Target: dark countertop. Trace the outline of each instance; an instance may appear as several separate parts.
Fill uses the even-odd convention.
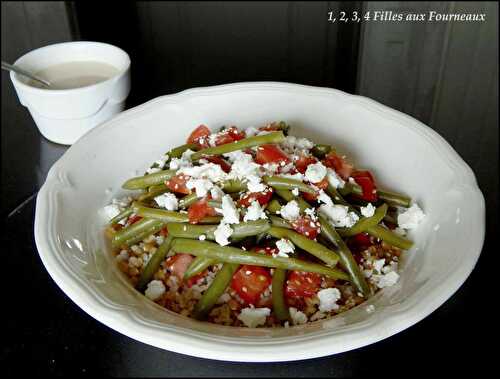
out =
[[[71,301],[55,284],[46,271],[37,253],[33,233],[33,225],[36,195],[50,166],[64,153],[67,147],[51,143],[41,136],[26,110],[17,103],[11,87],[7,90],[1,92],[9,97],[2,96],[2,180],[3,258],[6,262],[7,286],[2,311],[5,319],[0,361],[8,374],[67,375],[104,374],[114,376],[226,376],[230,377],[251,376],[327,376],[338,377],[365,374],[395,374],[407,371],[429,373],[430,368],[448,373],[454,369],[462,372],[486,367],[488,350],[482,342],[490,333],[489,319],[493,313],[486,306],[496,293],[486,270],[492,267],[493,241],[488,235],[481,257],[474,271],[461,288],[443,305],[424,320],[397,335],[367,347],[329,357],[288,363],[253,364],[222,362],[191,357],[158,349],[136,341],[113,330],[90,317]],[[488,211],[488,228],[491,233],[497,225],[497,209]],[[498,175],[494,165],[488,175]]]

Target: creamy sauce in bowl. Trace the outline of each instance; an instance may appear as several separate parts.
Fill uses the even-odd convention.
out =
[[[44,69],[37,71],[35,75],[50,82],[51,86],[49,89],[62,90],[80,88],[96,84],[105,81],[118,74],[120,70],[113,66],[107,63],[96,61],[73,61],[50,66]],[[35,81],[29,80],[27,84],[34,87],[48,89]]]

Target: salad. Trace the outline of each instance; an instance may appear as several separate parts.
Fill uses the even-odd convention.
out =
[[[109,221],[105,230],[119,269],[125,273],[137,290],[161,306],[186,316],[223,325],[255,327],[288,327],[330,317],[363,303],[377,292],[398,282],[398,267],[403,252],[414,244],[406,236],[407,229],[416,229],[425,216],[419,206],[405,195],[380,189],[372,172],[357,167],[332,146],[293,136],[286,122],[275,122],[256,128],[221,127],[216,133],[203,124],[192,131],[185,144],[169,151],[147,169],[144,175],[127,180],[122,188],[134,191],[133,195],[114,200],[103,209]],[[372,313],[374,306],[369,304],[365,310]]]

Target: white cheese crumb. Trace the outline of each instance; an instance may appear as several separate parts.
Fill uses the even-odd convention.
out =
[[[285,219],[289,221],[293,221],[297,219],[299,217],[300,213],[300,209],[297,202],[298,201],[292,200],[285,205],[281,207],[280,211],[280,215]]]
[[[246,177],[247,183],[247,188],[249,192],[262,192],[266,189],[266,185],[262,183],[261,178],[258,176],[254,175],[250,175]]]
[[[327,173],[327,169],[326,168],[321,162],[316,162],[318,163],[310,164],[308,165],[305,173],[305,177],[309,182],[313,183],[317,183],[323,180]]]
[[[385,264],[385,259],[381,258],[383,259],[376,260],[373,264],[373,269],[378,272],[381,273],[382,271],[382,269]]]
[[[259,131],[259,130],[253,127],[249,127],[244,130],[247,138],[250,137],[255,136]]]
[[[276,242],[276,247],[278,248],[278,252],[277,254],[273,254],[274,257],[278,256],[279,257],[284,257],[288,258],[288,254],[293,253],[294,251],[294,246],[289,240],[282,238]]]
[[[146,297],[154,301],[161,297],[165,292],[166,288],[163,282],[159,280],[154,280],[149,283],[148,282],[147,288],[145,292]]]
[[[233,233],[233,229],[227,224],[223,222],[221,222],[218,226],[214,232],[215,240],[219,245],[224,246],[228,245],[230,243],[228,239],[232,234]]]
[[[365,217],[371,217],[374,215],[375,211],[375,207],[370,203],[368,203],[368,205],[360,208],[361,214]]]
[[[393,231],[397,234],[402,236],[406,236],[406,230],[399,227],[396,227]]]
[[[178,209],[178,201],[175,195],[171,193],[166,193],[161,195],[154,198],[155,202],[161,207],[166,209],[170,211],[174,211]]]
[[[339,305],[335,303],[341,298],[341,292],[336,288],[327,288],[319,291],[317,295],[320,301],[319,307],[319,311],[324,312],[328,312],[332,310],[335,310],[339,308]]]
[[[129,254],[127,250],[121,250],[119,254],[116,256],[116,260],[121,261],[127,261],[129,258]]]
[[[293,188],[295,189],[291,189],[293,190],[291,191],[294,196],[299,196],[299,192],[298,188]]]
[[[345,184],[345,182],[333,169],[329,168],[327,168],[327,179],[329,184],[335,188],[343,188]]]
[[[395,271],[391,271],[386,274],[382,275],[372,275],[372,279],[377,285],[377,287],[382,288],[388,287],[393,285],[397,282],[399,278],[399,274]]]
[[[115,204],[111,204],[109,205],[108,205],[103,208],[103,211],[107,220],[109,221],[110,220],[116,216],[121,212],[119,206]]]
[[[373,313],[375,310],[375,306],[372,304],[368,305],[366,308],[366,312],[369,313]]]
[[[224,195],[224,193],[221,188],[217,186],[213,186],[210,191],[210,193],[212,197],[213,200],[221,200]]]
[[[323,214],[333,222],[334,226],[339,227],[351,227],[359,220],[359,216],[358,216],[353,212],[349,212],[347,206],[341,205],[337,205],[330,206],[323,203],[319,208],[319,212]]]
[[[257,200],[254,200],[248,208],[243,220],[246,222],[247,221],[253,221],[261,219],[267,219],[267,216],[260,204]]]
[[[217,301],[217,304],[221,304],[226,303],[231,299],[231,296],[227,293],[223,293],[219,298]]]
[[[323,189],[322,188],[319,192],[317,199],[318,201],[330,206],[333,206],[333,202],[330,196],[325,193]]]
[[[197,238],[201,241],[207,240],[206,239],[206,235],[202,234]]]
[[[221,211],[223,216],[223,222],[229,224],[237,224],[240,222],[239,219],[239,211],[236,206],[230,195],[224,195],[222,198],[222,207]]]
[[[209,180],[212,182],[216,182],[227,179],[227,174],[222,170],[221,166],[213,163],[206,163],[206,164],[198,166],[180,168],[176,174],[183,174],[189,176],[194,179],[200,179],[204,178]]]
[[[308,319],[306,314],[300,311],[293,307],[290,307],[289,309],[291,318],[293,325],[298,325],[307,323]]]
[[[243,308],[237,318],[243,322],[245,326],[252,328],[265,324],[267,316],[269,316],[271,312],[269,308]]]
[[[186,187],[191,190],[194,189],[196,193],[197,197],[205,197],[210,189],[214,186],[212,182],[210,180],[204,179],[196,179],[190,178],[186,183]]]
[[[399,227],[406,229],[413,229],[417,228],[419,223],[425,218],[425,215],[418,205],[418,204],[414,203],[411,207],[401,213],[399,213],[397,219]]]
[[[315,220],[316,222],[317,218],[316,212],[314,208],[306,208],[304,211],[304,213],[310,217],[314,222]]]

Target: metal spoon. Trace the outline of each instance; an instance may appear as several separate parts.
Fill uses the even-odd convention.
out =
[[[12,71],[29,78],[40,83],[46,87],[50,88],[51,87],[51,83],[34,75],[31,73],[16,66],[11,65],[3,61],[1,61],[1,68],[8,71]]]

